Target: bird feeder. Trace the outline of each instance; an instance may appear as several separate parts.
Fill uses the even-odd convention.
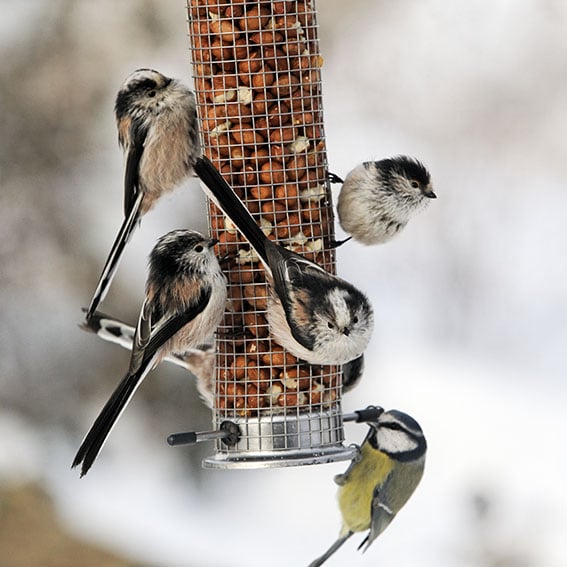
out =
[[[192,64],[203,151],[233,188],[269,238],[314,261],[332,273],[336,273],[335,253],[329,245],[334,239],[332,200],[328,182],[323,114],[321,72],[323,60],[319,52],[318,30],[314,0],[188,0],[187,5]],[[210,468],[253,468],[323,463],[353,458],[354,449],[345,446],[341,405],[342,382],[340,366],[314,366],[297,359],[272,340],[266,317],[268,288],[259,259],[239,232],[214,204],[209,203],[209,228],[213,237],[219,239],[218,255],[224,259],[230,305],[216,335],[216,363],[213,412],[213,427],[220,432],[213,455],[204,460],[203,465]]]

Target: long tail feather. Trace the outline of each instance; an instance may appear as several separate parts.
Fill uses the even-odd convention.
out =
[[[207,193],[219,207],[232,221],[248,241],[265,263],[267,263],[267,259],[265,245],[267,239],[258,225],[237,195],[224,179],[220,173],[207,157],[203,156],[197,160],[193,170],[201,179],[208,189]]]
[[[126,245],[129,241],[140,217],[139,213],[144,193],[140,192],[128,216],[124,220],[113,244],[101,274],[86,315],[87,320],[91,318],[96,310],[99,304],[104,298],[115,275],[124,251]]]
[[[197,378],[197,388],[202,399],[208,407],[213,407],[213,383],[215,355],[214,344],[205,344],[192,348],[188,348],[184,353],[170,353],[163,360],[190,371]],[[111,342],[131,351],[135,332],[135,327],[96,310],[90,318],[79,325],[82,330],[95,334],[105,341]]]
[[[115,424],[138,387],[141,383],[152,367],[152,361],[148,361],[139,371],[134,374],[127,374],[120,383],[107,402],[84,439],[72,463],[73,468],[81,464],[81,471],[80,476],[83,477],[90,469]]]
[[[132,348],[135,331],[134,327],[103,313],[99,311],[95,311],[88,319],[82,322],[79,326],[82,330],[96,334],[103,340],[117,344],[130,351]],[[86,307],[82,312],[87,312]]]
[[[79,325],[80,329],[97,335],[102,340],[116,344],[130,351],[132,350],[135,327],[96,310],[90,318]],[[197,374],[195,370],[195,364],[203,359],[210,357],[214,358],[215,349],[213,343],[208,343],[192,348],[188,348],[184,353],[170,353],[162,360],[176,365]],[[197,359],[194,364],[193,359]]]
[[[353,535],[353,531],[348,531],[346,534],[338,538],[325,553],[315,560],[309,564],[309,567],[318,567],[321,565],[332,555]]]

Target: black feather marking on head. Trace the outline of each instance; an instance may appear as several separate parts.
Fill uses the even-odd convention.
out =
[[[347,282],[343,280],[343,285],[350,291],[345,297],[346,304],[353,318],[361,310],[365,313],[372,313],[372,307],[366,295],[358,289]]]
[[[371,427],[367,437],[368,443],[375,449],[385,453],[391,458],[399,462],[408,462],[413,461],[421,457],[425,454],[427,447],[426,439],[421,428],[415,419],[407,414],[397,410],[390,410],[381,414],[377,423],[368,423]],[[410,450],[391,453],[385,451],[383,447],[379,447],[377,434],[379,429],[386,429],[403,432],[415,443],[415,447]],[[388,416],[392,416],[395,420],[389,421]]]
[[[141,74],[140,76],[127,81],[118,92],[115,103],[115,113],[118,119],[127,115],[131,110],[136,101],[140,99],[140,97],[149,93],[153,90],[166,88],[173,80],[170,78],[166,77],[157,71],[150,69],[139,69],[131,75]],[[153,75],[159,79],[159,82],[147,75]]]
[[[386,177],[390,177],[394,174],[400,175],[410,180],[414,180],[423,186],[427,186],[431,180],[429,171],[421,162],[414,158],[401,155],[375,162],[376,167],[381,170]]]
[[[183,269],[184,264],[183,259],[188,250],[204,243],[207,239],[197,232],[185,230],[175,230],[161,237],[156,244],[150,254],[149,261],[149,270],[150,274],[148,279],[154,281],[159,278],[179,276]]]
[[[397,156],[391,159],[394,163],[394,168],[402,175],[408,179],[417,181],[423,186],[427,185],[431,182],[430,174],[426,167],[418,160],[414,158],[406,156]]]
[[[127,91],[120,90],[117,95],[114,109],[116,118],[120,120],[128,115],[131,106],[132,94]]]

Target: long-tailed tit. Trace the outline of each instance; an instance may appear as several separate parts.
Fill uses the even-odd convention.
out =
[[[344,181],[334,174],[330,174],[330,181],[343,183],[339,194],[337,208],[340,225],[352,237],[334,243],[337,247],[352,238],[366,245],[380,244],[389,240],[404,228],[414,212],[426,206],[430,199],[437,197],[432,189],[430,174],[423,164],[412,158],[405,156],[398,156],[393,158],[372,162],[364,162],[349,172]]]
[[[218,326],[224,312],[226,300],[226,281],[212,248],[216,241],[191,230],[175,230],[160,238],[150,254],[146,293],[137,324],[128,371],[107,402],[83,441],[73,461],[73,467],[82,464],[81,477],[88,472],[114,425],[139,385],[149,372],[171,353],[179,354],[206,341]]]
[[[176,353],[169,353],[163,360],[187,370],[196,377],[196,383],[197,389],[204,403],[209,408],[213,408],[215,351],[214,343],[208,342],[201,345],[187,348],[184,352]],[[91,317],[80,325],[81,329],[95,334],[101,339],[118,345],[130,351],[134,343],[135,327],[109,315],[96,311]]]
[[[277,342],[295,356],[312,364],[330,365],[346,363],[358,357],[365,351],[373,330],[373,311],[369,301],[365,295],[348,282],[327,272],[317,264],[269,240],[252,217],[241,201],[207,157],[201,157],[195,164],[195,172],[205,184],[207,192],[254,248],[263,263],[271,290],[268,302],[268,316],[271,332]]]
[[[192,91],[178,81],[151,69],[139,69],[128,76],[118,92],[115,103],[115,113],[118,131],[118,139],[125,157],[124,194],[124,220],[113,244],[103,269],[86,315],[87,319],[91,317],[106,294],[117,269],[125,247],[140,220],[155,204],[163,194],[172,190],[192,173],[193,164],[200,153],[195,97]]]

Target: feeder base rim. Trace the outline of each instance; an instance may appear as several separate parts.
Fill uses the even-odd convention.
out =
[[[209,469],[255,469],[313,465],[344,461],[353,459],[357,453],[357,447],[345,447],[340,445],[329,447],[300,451],[295,449],[287,451],[246,452],[220,453],[207,457],[202,462],[202,467]]]

